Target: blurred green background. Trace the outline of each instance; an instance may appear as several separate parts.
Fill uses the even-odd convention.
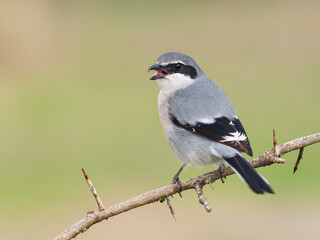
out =
[[[166,142],[158,117],[157,106],[158,89],[155,82],[147,80],[151,74],[146,71],[161,54],[170,51],[180,51],[193,57],[209,77],[227,93],[250,138],[255,157],[272,147],[272,128],[276,129],[279,143],[314,133],[319,132],[320,74],[320,1],[314,1],[125,1],[30,1],[2,0],[0,4],[0,182],[0,211],[1,239],[51,239],[92,210],[98,209],[81,172],[84,167],[107,207],[149,190],[169,184],[180,165]],[[215,183],[215,190],[205,187],[204,191],[214,211],[208,215],[198,202],[195,192],[185,192],[182,200],[176,195],[172,200],[178,221],[173,220],[166,205],[157,203],[125,213],[94,226],[87,233],[79,235],[76,239],[258,239],[319,239],[320,205],[320,144],[307,147],[299,171],[293,176],[292,171],[298,152],[285,155],[287,164],[258,169],[271,183],[276,195],[255,196],[236,176],[228,177],[225,184]],[[187,168],[181,175],[181,180],[213,170],[211,168],[199,169]]]

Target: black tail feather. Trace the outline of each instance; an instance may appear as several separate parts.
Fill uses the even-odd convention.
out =
[[[271,193],[273,194],[274,192],[264,178],[254,170],[254,169],[243,157],[239,155],[235,155],[234,157],[228,158],[224,158],[227,162],[236,172],[248,185],[254,192],[258,194],[262,194],[265,192]]]

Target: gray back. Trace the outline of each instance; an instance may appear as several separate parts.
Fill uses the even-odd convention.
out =
[[[196,79],[194,83],[183,89],[178,90],[170,96],[169,101],[170,111],[177,119],[181,124],[194,124],[200,120],[206,119],[206,121],[211,120],[214,122],[214,118],[218,118],[224,116],[231,120],[233,120],[236,116],[233,108],[228,98],[222,90],[213,82],[204,75],[201,77]]]

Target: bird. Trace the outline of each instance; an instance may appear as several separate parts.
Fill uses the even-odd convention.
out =
[[[159,115],[166,139],[181,164],[179,171],[173,177],[172,183],[179,185],[179,195],[181,191],[181,184],[179,175],[186,165],[200,168],[208,166],[218,166],[222,181],[222,172],[227,163],[246,184],[250,187],[252,191],[258,194],[269,193],[274,193],[268,181],[254,169],[242,155],[243,152],[252,157],[253,155],[248,137],[244,128],[236,114],[230,101],[224,92],[212,81],[204,73],[193,58],[185,54],[177,52],[166,52],[157,59],[155,64],[149,67],[148,71],[155,70],[154,74],[150,78],[150,80],[155,80],[160,90],[158,97],[158,107]]]

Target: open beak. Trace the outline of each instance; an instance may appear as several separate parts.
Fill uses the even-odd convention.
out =
[[[165,78],[163,77],[169,73],[167,72],[166,72],[160,64],[155,64],[151,66],[150,66],[148,70],[148,72],[151,70],[156,70],[156,71],[150,78],[150,80],[157,80],[163,78]]]

